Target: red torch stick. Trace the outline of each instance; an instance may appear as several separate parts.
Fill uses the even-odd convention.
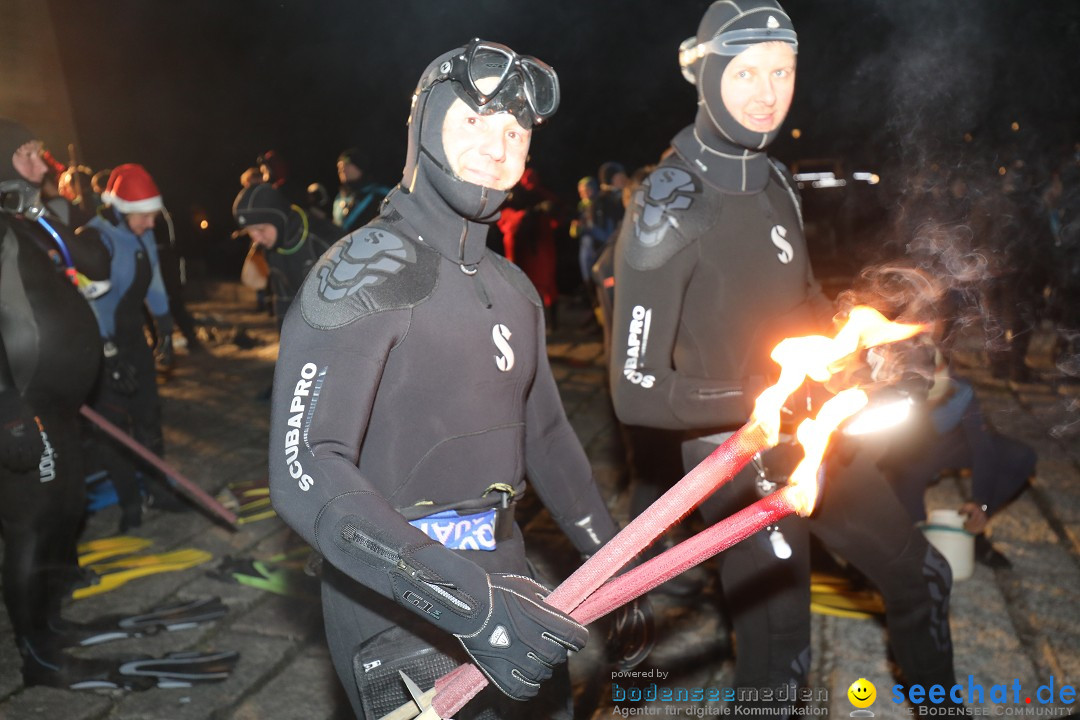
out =
[[[649,591],[672,578],[742,541],[760,530],[797,511],[799,503],[791,499],[787,486],[745,508],[652,559],[623,574],[601,587],[570,614],[578,622],[588,624]]]
[[[237,516],[226,508],[199,486],[135,440],[126,433],[90,407],[84,405],[80,407],[80,413],[91,421],[177,483],[199,506],[222,519],[233,529],[237,529],[238,521]]]
[[[671,526],[688,514],[721,486],[732,479],[755,455],[773,444],[761,424],[751,421],[738,430],[647,509],[602,547],[549,595],[544,602],[567,613],[579,605],[607,580]]]

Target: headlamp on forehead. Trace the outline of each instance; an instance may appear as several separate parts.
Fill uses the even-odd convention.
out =
[[[560,97],[558,77],[552,67],[532,56],[520,55],[506,45],[477,39],[471,41],[461,53],[442,63],[432,83],[450,79],[458,96],[481,115],[510,112],[525,129],[541,124],[553,115],[558,108]],[[477,83],[487,78],[495,78],[495,85],[487,92],[482,91]]]
[[[714,54],[726,57],[734,57],[751,45],[767,42],[783,42],[789,44],[794,52],[798,51],[797,33],[792,29],[766,27],[764,28],[746,28],[721,32],[710,40],[700,43],[692,36],[681,43],[679,49],[679,64],[684,77],[693,84],[695,79],[691,69],[694,63],[710,54]]]

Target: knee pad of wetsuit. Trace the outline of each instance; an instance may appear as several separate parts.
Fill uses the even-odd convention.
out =
[[[365,715],[369,718],[380,718],[409,701],[411,697],[398,672],[403,670],[423,691],[433,687],[436,680],[457,667],[460,663],[419,638],[395,626],[361,644],[353,658],[353,670]],[[479,720],[499,720],[494,713],[482,712],[474,716]]]

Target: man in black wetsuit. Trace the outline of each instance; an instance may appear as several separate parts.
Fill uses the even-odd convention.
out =
[[[409,123],[409,143],[404,178],[388,197],[380,217],[336,243],[311,272],[285,321],[273,395],[270,458],[270,493],[278,514],[324,556],[323,605],[330,652],[358,717],[378,717],[406,697],[395,673],[401,667],[424,687],[456,663],[472,659],[494,684],[471,702],[457,718],[570,718],[567,652],[582,646],[589,636],[584,627],[539,601],[548,591],[533,580],[512,510],[528,479],[581,554],[593,554],[616,530],[592,479],[588,461],[564,413],[545,351],[542,301],[521,271],[485,247],[487,225],[523,172],[533,126],[551,116],[558,103],[558,80],[549,66],[497,44],[476,40],[432,61],[420,79]],[[499,690],[513,699],[533,699],[526,705],[507,702]]]
[[[59,619],[61,601],[78,577],[76,542],[86,502],[79,437],[78,410],[89,395],[97,377],[102,345],[93,312],[75,285],[108,279],[109,256],[97,236],[88,233],[76,238],[70,230],[45,218],[37,189],[45,171],[40,142],[20,124],[0,118],[0,380],[0,529],[4,540],[3,596],[22,658],[25,684],[65,685],[79,664],[61,653],[61,642],[49,625]]]
[[[797,39],[789,18],[774,0],[712,3],[695,35],[680,47],[680,65],[700,96],[697,119],[673,138],[673,151],[634,194],[616,249],[614,315],[610,375],[615,411],[626,424],[686,432],[683,455],[686,468],[693,467],[729,433],[748,420],[754,399],[777,369],[767,355],[783,337],[827,331],[833,311],[812,274],[803,237],[799,200],[786,170],[763,152],[777,134],[793,97]],[[776,687],[807,681],[810,642],[808,530],[869,576],[885,596],[892,649],[908,683],[949,685],[954,677],[947,611],[951,577],[944,560],[911,525],[876,468],[874,450],[866,444],[847,465],[832,462],[817,513],[810,521],[793,516],[735,546],[721,557],[721,579],[738,642],[736,683],[742,687]],[[745,470],[700,507],[708,523],[723,518],[776,487],[766,468],[779,463],[782,447]]]

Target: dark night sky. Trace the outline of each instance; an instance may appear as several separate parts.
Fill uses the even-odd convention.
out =
[[[521,2],[507,0],[362,2],[295,0],[104,0],[97,2],[50,0],[84,157],[94,168],[141,161],[155,176],[176,216],[197,205],[209,212],[215,239],[232,229],[228,209],[239,187],[238,177],[260,152],[273,147],[284,151],[298,184],[320,179],[334,192],[334,161],[343,147],[365,144],[374,152],[373,176],[391,185],[400,177],[410,94],[422,69],[432,58],[476,35],[501,42],[548,61],[560,74],[564,99],[557,117],[534,137],[533,163],[556,191],[572,195],[575,180],[611,158],[633,167],[655,160],[671,136],[694,117],[694,89],[681,79],[675,59],[677,43],[694,32],[707,1],[620,0]],[[1080,140],[1080,3],[1073,0],[792,0],[785,5],[801,37],[796,99],[785,127],[804,131],[799,142],[786,136],[772,148],[787,163],[804,157],[843,156],[853,163],[908,172],[958,150],[964,131],[974,134],[976,153],[1046,155]],[[1008,130],[1013,119],[1022,125],[1019,134]]]

